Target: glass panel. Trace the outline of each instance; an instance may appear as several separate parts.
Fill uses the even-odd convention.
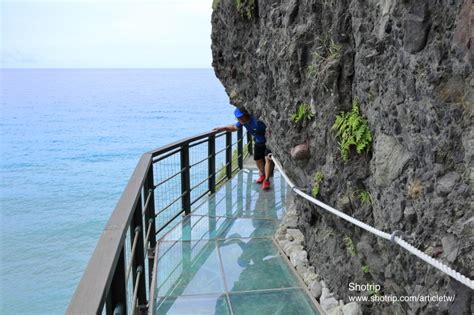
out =
[[[237,202],[233,203],[232,201],[233,199],[229,194],[228,199],[225,194],[221,195],[215,195],[215,194],[208,197],[208,199],[195,209],[192,213],[196,215],[217,216],[228,216],[226,215],[232,216],[233,212],[237,212],[239,208],[231,209],[237,206]]]
[[[226,229],[227,230],[232,219],[223,217],[218,217],[196,216],[192,215],[185,218],[182,223],[178,225],[167,234],[162,240],[165,241],[171,241],[182,240],[187,241],[196,240],[194,241],[203,240],[210,240],[215,239],[217,234],[225,234]]]
[[[272,237],[278,227],[279,223],[278,221],[270,220],[255,219],[243,218],[239,218],[229,222],[227,227],[216,237],[221,238],[238,238],[261,237]]]
[[[263,192],[255,180],[259,173],[255,171],[241,172],[221,188],[217,193],[202,200],[202,204],[198,203],[191,216],[180,216],[176,219],[173,227],[168,227],[168,234],[158,233],[162,238],[159,243],[155,313],[161,314],[231,314],[230,304],[235,314],[318,314],[305,291],[300,289],[300,283],[270,238],[274,233],[284,212],[285,198],[288,192],[283,179],[277,172],[272,180],[272,189]]]
[[[285,191],[281,188],[286,186],[282,178],[276,173],[273,179],[274,187],[268,191],[262,191],[259,184],[255,184],[255,180],[258,176],[258,172],[249,172],[248,174],[241,172],[234,178],[218,191],[193,211],[193,214],[215,216],[244,217],[274,219],[278,219],[282,217],[284,210]],[[237,178],[241,182],[234,182]]]
[[[228,315],[230,312],[226,296],[224,295],[198,296],[191,296],[171,297],[163,298],[156,304],[157,306],[155,314],[184,315],[206,315],[210,314],[221,315]]]
[[[172,296],[202,294],[213,293],[223,293],[224,289],[215,242],[208,242],[204,241],[194,242],[180,242],[160,242],[159,253],[158,271],[157,296]]]
[[[298,287],[299,284],[295,276],[288,267],[286,262],[279,254],[278,250],[273,244],[271,240],[261,239],[230,239],[232,240],[219,241],[219,249],[222,261],[227,288],[228,292],[279,288]]]
[[[273,220],[244,218],[234,219],[222,217],[189,216],[162,238],[163,241],[177,241],[175,240],[192,241],[231,238],[268,237],[272,237],[280,222]]]
[[[288,290],[264,291],[257,292],[230,294],[230,299],[234,315],[240,315],[255,314],[264,315],[283,314],[302,315],[319,314],[312,303],[309,299],[304,291],[300,289],[292,289]]]

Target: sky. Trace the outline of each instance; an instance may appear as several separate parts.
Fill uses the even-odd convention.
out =
[[[32,0],[0,0],[0,44],[1,68],[211,68],[210,36],[211,26],[212,0],[55,0],[50,1]]]

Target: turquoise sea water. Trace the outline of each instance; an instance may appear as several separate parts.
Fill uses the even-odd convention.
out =
[[[224,90],[211,69],[205,70],[0,70],[1,141],[0,180],[0,314],[63,314],[93,250],[102,229],[142,153],[181,138],[207,131],[215,126],[233,122],[231,107]]]

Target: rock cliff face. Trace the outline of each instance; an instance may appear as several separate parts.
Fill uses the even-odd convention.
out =
[[[474,182],[473,162],[474,144],[473,112],[474,96],[474,42],[473,33],[474,5],[468,0],[221,0],[214,2],[212,41],[213,66],[234,105],[248,109],[262,119],[272,131],[268,144],[291,178],[301,187],[313,187],[315,173],[322,174],[318,198],[359,219],[389,233],[400,229],[405,239],[421,250],[444,262],[468,277],[474,278],[474,222],[471,192]],[[383,240],[377,238],[298,198],[299,228],[304,233],[310,261],[332,290],[347,302],[350,295],[360,295],[349,291],[349,283],[380,284],[380,295],[410,296],[415,295],[456,295],[456,302],[394,303],[363,303],[364,311],[392,313],[447,312],[454,314],[471,314],[474,310],[472,291],[413,256]],[[360,103],[360,113],[367,119],[373,138],[370,148],[359,155],[352,146],[347,162],[342,159],[336,134],[332,128],[337,114],[350,110],[354,101]],[[314,116],[301,125],[290,120],[302,103],[309,104]],[[309,143],[309,158],[293,159],[290,152],[297,144]]]

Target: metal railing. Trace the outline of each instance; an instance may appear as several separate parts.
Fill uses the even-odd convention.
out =
[[[103,231],[93,254],[68,307],[66,314],[141,314],[146,312],[150,302],[154,264],[154,253],[158,237],[175,221],[190,213],[194,204],[202,198],[216,191],[216,187],[232,177],[235,172],[243,168],[244,152],[252,152],[252,138],[247,134],[247,150],[244,150],[243,130],[238,130],[235,141],[231,132],[209,132],[182,140],[143,154]],[[223,166],[216,170],[216,165]]]

